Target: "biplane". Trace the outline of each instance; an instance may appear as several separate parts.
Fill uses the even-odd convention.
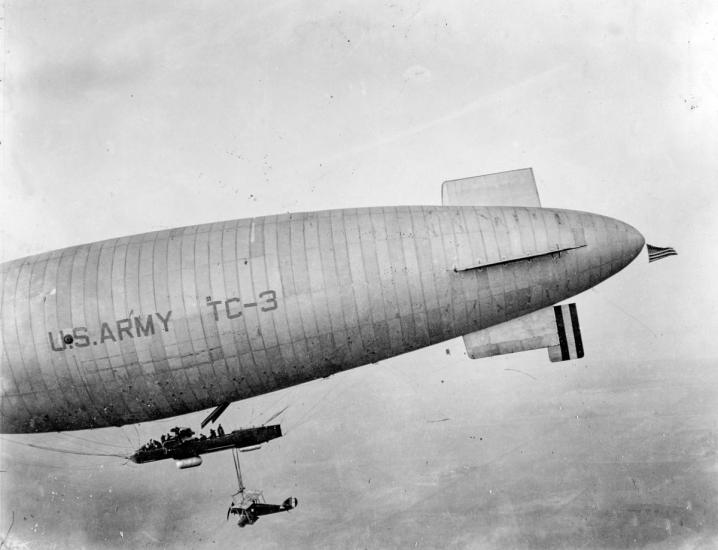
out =
[[[239,459],[238,450],[234,448],[233,455],[238,484],[238,490],[232,497],[232,501],[227,511],[227,521],[231,515],[238,515],[238,527],[244,527],[256,523],[260,516],[293,510],[298,504],[297,498],[293,497],[289,497],[281,504],[270,504],[266,503],[262,491],[252,490],[246,488],[243,481]]]

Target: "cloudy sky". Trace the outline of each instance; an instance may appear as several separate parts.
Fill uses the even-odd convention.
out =
[[[712,2],[669,3],[605,2],[591,6],[577,2],[351,2],[48,2],[8,0],[4,7],[4,52],[0,260],[106,238],[171,227],[280,212],[377,205],[439,203],[442,180],[529,166],[534,168],[543,205],[591,211],[620,219],[637,227],[651,244],[675,246],[680,256],[648,266],[644,255],[624,272],[578,299],[587,352],[594,359],[675,361],[718,358],[715,272],[718,268],[718,77],[714,67],[718,54],[718,12]],[[457,372],[469,368],[458,344],[452,343]],[[378,384],[374,369],[345,375]],[[385,363],[391,368],[409,364],[402,358]],[[484,365],[522,365],[526,359]],[[358,459],[371,462],[371,452]]]

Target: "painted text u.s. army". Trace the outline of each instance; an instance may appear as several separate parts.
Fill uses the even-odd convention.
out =
[[[91,331],[86,327],[82,326],[74,327],[70,329],[60,330],[56,333],[48,332],[49,343],[52,350],[59,352],[75,347],[80,348],[101,344],[109,341],[116,342],[133,338],[140,338],[154,335],[156,331],[168,332],[172,311],[168,310],[165,314],[158,312],[149,315],[132,316],[132,312],[125,318],[110,322],[102,322],[99,331]]]

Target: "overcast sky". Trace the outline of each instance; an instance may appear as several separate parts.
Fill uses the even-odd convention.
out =
[[[680,255],[648,266],[645,253],[620,274],[577,300],[588,357],[675,359],[718,356],[717,322],[718,220],[718,13],[714,2],[539,2],[267,2],[27,1],[5,2],[0,255],[1,261],[75,244],[164,228],[282,212],[358,206],[439,203],[442,180],[530,166],[534,168],[543,205],[589,211],[618,218],[638,228],[651,244],[676,247]]]

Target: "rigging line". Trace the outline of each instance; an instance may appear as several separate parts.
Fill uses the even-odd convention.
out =
[[[6,540],[7,541],[11,531],[14,525],[15,517],[15,512],[13,509],[12,514],[12,519],[10,525],[6,534],[2,541],[0,541],[0,548],[5,545]]]
[[[297,421],[295,425],[290,427],[290,429],[284,431],[285,437],[291,430],[292,432],[306,422],[310,414],[314,412],[327,398],[330,392],[335,389],[335,387],[338,383],[333,384],[315,404]],[[342,390],[334,395],[333,399],[336,399],[352,387],[350,385],[346,385]]]
[[[237,475],[237,458],[236,453],[234,447],[232,450],[232,455],[235,472],[235,475]]]
[[[35,462],[25,462],[13,460],[13,465],[21,465],[33,468],[42,468],[64,470],[70,470],[75,471],[82,470],[82,471],[99,470],[105,468],[123,466],[116,461],[107,462],[93,466],[83,467],[70,467],[66,465],[60,465]]]
[[[657,334],[645,323],[619,306],[619,305],[614,302],[598,292],[592,287],[590,290],[630,318],[636,321],[650,332],[654,337],[654,338],[658,338]]]
[[[71,434],[59,434],[57,435],[62,435],[69,438],[79,441],[84,442],[95,445],[97,447],[102,450],[106,450],[102,447],[116,448],[115,449],[127,450],[127,445],[120,445],[107,442],[93,440],[70,435]]]
[[[268,410],[274,410],[277,405],[283,400],[287,403],[283,410],[278,413],[270,418],[264,421],[261,425],[263,426],[278,416],[288,408],[290,407],[295,396],[298,390],[298,386],[292,386],[279,393],[283,393],[271,406],[266,408]]]
[[[103,453],[94,453],[79,451],[75,451],[68,449],[62,449],[46,446],[16,441],[5,438],[0,438],[1,440],[20,445],[38,449],[45,450],[67,454],[81,455],[86,456],[109,456],[123,458],[127,458],[126,455]]]
[[[274,410],[279,404],[282,401],[289,398],[289,393],[288,391],[286,396],[284,392],[280,390],[278,393],[280,393],[280,394],[277,398],[272,404],[271,406],[265,408],[265,410]],[[263,426],[269,421],[265,421],[262,425]]]
[[[14,465],[15,464],[21,465],[33,468],[38,468],[57,469],[59,470],[68,469],[68,467],[63,465],[58,465],[39,463],[30,463],[17,461],[13,461]]]
[[[530,374],[525,372],[518,369],[509,368],[505,368],[504,371],[510,371],[520,373],[525,375],[533,379],[533,380],[537,380],[537,378]]]
[[[135,446],[135,445],[130,439],[126,432],[124,430],[124,426],[123,426],[119,428],[121,432],[128,441],[131,447],[134,448]]]
[[[329,388],[322,396],[305,414],[297,424],[294,428],[306,422],[309,418],[324,402],[328,400],[330,394],[335,388],[336,384]],[[337,398],[347,390],[351,386],[347,386],[340,392],[336,393],[330,401]]]
[[[137,435],[137,447],[141,446],[141,443],[142,439],[140,436],[139,431],[137,427],[137,424],[133,424],[133,426]]]
[[[123,445],[119,445],[107,442],[98,441],[85,438],[64,432],[58,432],[58,434],[66,437],[83,441],[99,445],[109,446],[123,449],[127,448]]]
[[[232,496],[236,496],[236,495],[244,492],[244,486],[242,478],[240,462],[239,463],[238,449],[234,448],[233,447],[232,452],[238,484],[238,491]]]
[[[286,406],[266,420],[261,426],[266,426],[269,422],[273,420],[282,414],[288,409],[290,405],[286,405]]]

